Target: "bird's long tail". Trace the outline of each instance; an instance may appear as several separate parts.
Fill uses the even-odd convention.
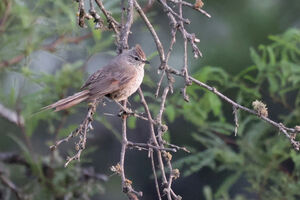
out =
[[[83,90],[83,91],[76,93],[73,95],[60,100],[52,104],[42,108],[42,110],[46,110],[50,109],[55,108],[55,112],[62,110],[68,109],[69,108],[87,99],[88,99],[89,95],[89,90]]]

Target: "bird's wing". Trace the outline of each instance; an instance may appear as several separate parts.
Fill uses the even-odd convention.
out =
[[[127,83],[134,79],[136,76],[136,72],[135,68],[130,66],[126,67],[122,66],[122,67],[118,66],[115,64],[110,64],[109,68],[106,66],[99,70],[89,77],[83,87],[88,87],[90,92],[90,97],[93,98],[97,98],[109,94],[125,87]]]

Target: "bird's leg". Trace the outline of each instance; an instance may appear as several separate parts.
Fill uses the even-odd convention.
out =
[[[121,115],[122,113],[122,112],[126,114],[134,114],[134,113],[130,108],[126,108],[120,103],[121,102],[115,101],[118,106],[122,109],[120,112]]]

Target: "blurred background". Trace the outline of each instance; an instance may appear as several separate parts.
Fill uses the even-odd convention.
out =
[[[65,159],[75,153],[74,140],[62,144],[57,151],[51,153],[49,146],[72,132],[85,117],[87,106],[83,103],[67,111],[55,113],[51,111],[36,113],[43,107],[78,90],[89,75],[105,64],[116,54],[113,33],[108,31],[95,30],[92,20],[87,21],[87,28],[80,28],[76,21],[77,3],[73,1],[29,0],[1,0],[0,5],[0,175],[0,199],[79,199],[94,199],[113,200],[126,199],[121,189],[120,177],[111,171],[110,167],[117,164],[120,158],[121,118],[103,113],[118,114],[119,108],[112,102],[106,101],[104,105],[99,105],[93,126],[94,130],[89,132],[87,147],[82,156],[80,164],[77,160],[64,169]],[[187,147],[192,153],[178,152],[173,154],[173,166],[181,171],[181,177],[174,181],[173,187],[177,194],[188,200],[201,199],[237,199],[300,199],[300,155],[277,129],[246,113],[239,111],[239,124],[238,135],[234,137],[234,121],[231,107],[213,94],[194,85],[188,88],[190,102],[186,103],[179,92],[185,82],[180,78],[176,78],[174,93],[168,97],[163,119],[169,128],[163,139],[174,144]],[[270,118],[292,127],[300,124],[300,0],[246,0],[216,1],[204,1],[204,8],[213,18],[208,18],[197,11],[187,8],[183,10],[185,17],[190,19],[192,23],[185,28],[202,40],[199,46],[204,58],[194,59],[189,45],[189,72],[196,78],[213,86],[237,102],[248,107],[257,99],[267,104]],[[132,33],[129,37],[129,45],[134,46],[137,42],[141,45],[151,62],[145,69],[147,74],[142,85],[153,116],[157,116],[160,99],[155,99],[156,84],[160,76],[158,72],[159,60],[153,39],[139,16],[135,15]],[[144,193],[142,199],[149,200],[157,199],[150,161],[144,151],[129,150],[125,162],[126,175],[133,183],[135,189]],[[155,2],[146,13],[153,24],[166,50],[170,41],[170,32],[169,23],[159,3]],[[148,123],[130,116],[128,123],[128,136],[131,141],[146,142],[149,134]],[[169,65],[180,70],[183,65],[183,45],[181,36],[179,33]],[[102,1],[115,18],[120,20],[120,0]],[[131,107],[139,112],[143,110],[137,94],[130,98]],[[18,187],[15,191],[8,184]],[[146,5],[148,1],[141,1],[141,5]]]

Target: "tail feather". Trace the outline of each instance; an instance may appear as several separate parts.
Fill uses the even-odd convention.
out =
[[[88,99],[89,95],[89,90],[83,90],[83,91],[76,93],[73,95],[60,100],[52,104],[42,108],[42,110],[46,110],[55,108],[55,112],[58,111],[62,110],[67,109],[87,99]]]

